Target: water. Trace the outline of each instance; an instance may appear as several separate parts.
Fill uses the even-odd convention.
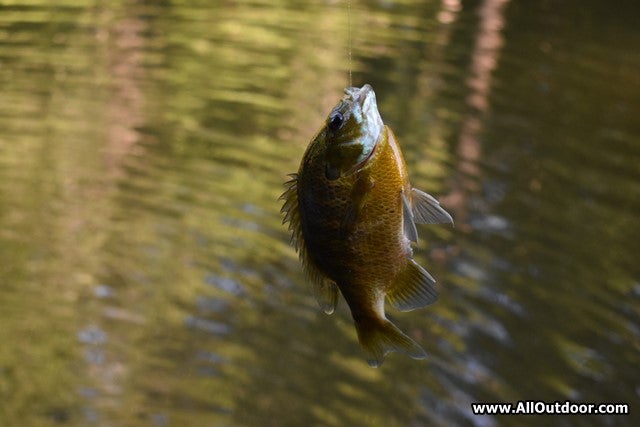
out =
[[[391,354],[379,370],[366,366],[344,301],[332,317],[320,313],[280,220],[278,197],[287,174],[296,170],[304,148],[348,82],[348,17],[346,2],[128,2],[36,1],[0,4],[0,426],[296,426],[565,425],[637,425],[640,396],[640,226],[640,50],[636,2],[546,1],[533,4],[506,0],[352,2],[353,84],[371,83],[376,90],[381,114],[400,139],[414,185],[439,197],[456,219],[456,228],[421,226],[416,258],[440,281],[442,298],[433,307],[409,313],[389,312],[397,324],[423,344],[430,356],[425,362]],[[470,402],[565,401],[629,403],[631,414],[563,417],[472,415]]]

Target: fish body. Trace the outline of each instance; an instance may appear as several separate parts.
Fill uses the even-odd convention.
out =
[[[340,291],[350,308],[360,342],[371,366],[379,366],[388,351],[401,351],[416,359],[427,357],[424,350],[385,317],[385,298],[399,310],[406,311],[425,306],[437,300],[435,280],[412,259],[411,241],[417,241],[416,223],[453,223],[451,216],[429,195],[411,187],[402,153],[391,129],[383,123],[377,108],[375,94],[370,84],[359,88],[347,88],[342,99],[331,112],[324,125],[309,144],[298,171],[287,184],[282,211],[292,233],[292,239],[313,282],[316,297],[323,310],[329,314],[334,311]]]

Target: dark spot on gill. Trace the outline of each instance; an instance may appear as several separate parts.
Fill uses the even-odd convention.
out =
[[[334,166],[333,166],[329,163],[327,163],[325,169],[325,175],[328,180],[332,181],[338,179],[340,176],[340,170]]]

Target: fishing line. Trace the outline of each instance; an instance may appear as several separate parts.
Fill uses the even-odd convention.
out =
[[[353,87],[352,80],[352,41],[351,8],[351,0],[347,0],[348,12],[348,58],[349,80],[349,87]]]

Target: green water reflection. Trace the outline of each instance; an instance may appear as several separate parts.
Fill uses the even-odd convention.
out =
[[[392,354],[380,370],[365,364],[344,302],[331,318],[320,313],[283,227],[277,200],[287,173],[295,171],[306,144],[348,83],[348,14],[344,2],[88,2],[0,2],[0,426],[191,426],[320,426],[541,425],[637,425],[640,396],[640,228],[637,223],[640,210],[640,35],[635,18],[640,10],[635,2],[557,1],[529,3],[505,0],[352,2],[353,84],[373,84],[383,117],[399,137],[415,186],[437,195],[456,218],[456,228],[423,227],[416,257],[441,282],[441,300],[430,309],[390,315],[431,354],[424,363]],[[526,400],[630,403],[630,416],[553,417],[473,416],[470,402],[512,402]]]

